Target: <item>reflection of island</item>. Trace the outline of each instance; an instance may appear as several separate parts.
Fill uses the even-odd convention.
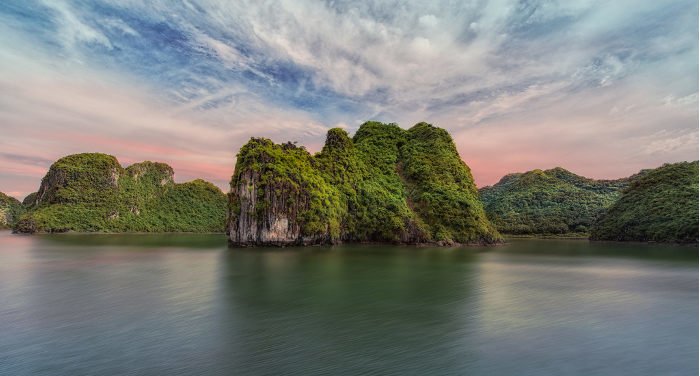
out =
[[[459,248],[366,245],[342,245],[331,247],[228,249],[221,235],[179,235],[176,243],[161,235],[110,235],[18,236],[0,231],[0,317],[0,347],[12,349],[2,365],[18,374],[41,374],[40,370],[60,370],[64,374],[85,374],[97,369],[113,374],[225,374],[248,375],[287,374],[372,374],[377,370],[386,375],[425,374],[531,375],[554,374],[565,368],[572,374],[584,374],[594,364],[604,372],[616,369],[607,362],[614,358],[639,375],[652,366],[663,374],[679,370],[689,374],[697,370],[697,336],[687,335],[697,329],[697,249],[672,245],[560,240],[518,239],[485,252],[483,247]]]
[[[473,358],[468,351],[454,352],[455,347],[463,345],[471,329],[464,315],[474,308],[476,249],[443,249],[345,245],[302,252],[262,250],[258,251],[237,250],[222,254],[220,301],[226,304],[222,309],[221,338],[228,347],[237,349],[229,355],[241,369],[261,370],[273,369],[280,374],[294,371],[300,374],[321,374],[324,370],[343,369],[349,374],[369,374],[377,370],[390,370],[395,374],[444,370],[446,374],[466,369]]]
[[[51,246],[69,246],[78,248],[99,247],[121,247],[144,248],[176,248],[199,249],[221,249],[225,248],[225,235],[221,234],[172,233],[166,233],[110,234],[79,233],[73,233],[60,236],[41,235],[35,235],[39,240]]]

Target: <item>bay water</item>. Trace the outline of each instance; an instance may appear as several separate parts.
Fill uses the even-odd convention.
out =
[[[618,375],[692,375],[698,373],[698,251],[696,247],[650,244],[598,243],[585,240],[512,239],[503,246],[442,248],[388,245],[343,245],[330,247],[229,249],[224,235],[95,235],[73,234],[22,236],[0,231],[0,375]]]

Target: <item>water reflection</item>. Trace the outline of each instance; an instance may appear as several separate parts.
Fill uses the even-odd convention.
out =
[[[224,297],[230,315],[240,320],[239,325],[227,326],[228,345],[237,347],[236,361],[242,370],[257,374],[271,367],[283,374],[317,374],[340,368],[347,374],[370,374],[382,369],[384,374],[424,374],[436,369],[451,370],[464,370],[473,359],[469,347],[461,348],[454,347],[470,331],[469,323],[457,317],[473,292],[474,251],[451,251],[443,249],[426,249],[394,250],[383,247],[341,247],[307,252],[274,252],[234,251],[223,255]],[[416,266],[430,261],[431,267],[417,272]]]
[[[693,248],[549,240],[518,240],[497,248],[428,248],[366,245],[293,249],[227,249],[223,235],[91,235],[28,237],[0,232],[0,374],[27,375],[133,374],[146,375],[232,374],[241,375],[292,374],[462,375],[697,374],[698,253]]]
[[[32,238],[32,241],[40,243],[48,247],[54,246],[91,247],[109,246],[122,247],[151,248],[171,248],[183,247],[189,249],[202,249],[225,248],[226,242],[226,236],[223,234],[193,234],[179,233],[157,234],[141,233],[143,234],[112,234],[78,233],[68,233],[66,234],[15,235],[11,238]]]
[[[509,239],[507,244],[498,247],[498,254],[523,255],[560,255],[568,258],[593,257],[607,257],[640,259],[666,261],[697,262],[698,258],[697,245],[646,243],[601,242],[584,239],[516,239]]]

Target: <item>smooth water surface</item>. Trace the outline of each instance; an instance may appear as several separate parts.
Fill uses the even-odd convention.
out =
[[[591,243],[581,240],[513,240],[508,245],[491,248],[433,248],[372,245],[355,245],[293,249],[227,249],[224,235],[79,235],[23,236],[0,232],[0,375],[532,375],[690,375],[698,373],[698,251],[693,247],[635,244]]]

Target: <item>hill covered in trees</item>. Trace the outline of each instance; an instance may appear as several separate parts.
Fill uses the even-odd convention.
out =
[[[5,194],[0,191],[0,229],[6,229],[11,228],[18,219],[23,210],[22,204],[16,199]]]
[[[14,227],[15,231],[28,233],[77,231],[88,232],[220,232],[224,230],[226,214],[226,197],[215,185],[201,180],[178,184],[173,181],[174,172],[168,164],[146,161],[123,168],[114,156],[98,153],[85,153],[63,157],[54,163],[42,180],[38,192],[29,195],[23,202],[27,210]]]
[[[351,138],[344,129],[334,128],[329,131],[323,149],[314,155],[294,143],[276,144],[265,138],[252,138],[239,152],[228,198],[214,185],[200,179],[180,184],[174,182],[172,168],[166,164],[146,161],[123,168],[114,156],[96,153],[70,155],[56,161],[43,178],[38,191],[27,196],[22,203],[0,192],[0,228],[12,228],[17,232],[227,232],[231,244],[240,246],[330,244],[342,241],[451,244],[460,243],[492,244],[502,241],[500,233],[549,235],[590,233],[593,240],[698,242],[698,161],[669,164],[619,180],[592,180],[558,168],[505,175],[497,184],[477,191],[469,167],[462,161],[450,136],[445,130],[422,122],[405,131],[395,124],[365,122]]]
[[[252,138],[239,152],[231,185],[228,231],[232,245],[293,245],[334,243],[340,241],[372,241],[414,243],[492,243],[501,241],[501,237],[486,218],[469,168],[460,158],[450,135],[444,130],[422,122],[407,131],[393,124],[366,121],[351,139],[345,130],[337,128],[329,130],[323,151],[313,155],[292,143],[276,144],[269,139]]]
[[[515,173],[504,176],[497,184],[480,189],[479,193],[488,217],[500,232],[510,234],[565,234],[572,233],[587,234],[596,218],[619,198],[621,190],[628,185],[633,177],[615,180],[596,180],[583,177],[558,167],[548,170],[534,170],[523,173]]]
[[[698,242],[698,161],[667,164],[650,171],[636,179],[623,191],[621,196],[596,222],[592,229],[591,239],[598,240],[679,242],[684,243]]]

